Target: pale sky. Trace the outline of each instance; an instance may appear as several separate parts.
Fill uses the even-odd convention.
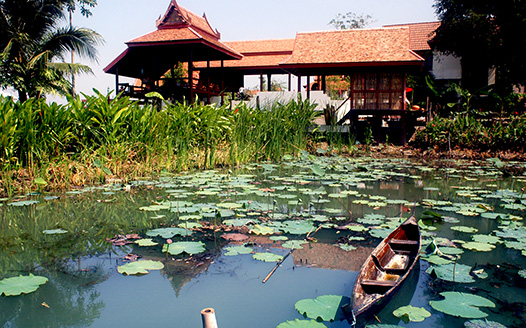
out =
[[[433,6],[435,0],[268,0],[264,1],[246,0],[179,0],[178,4],[199,15],[205,13],[211,25],[221,33],[221,41],[228,41],[294,38],[297,32],[321,31],[335,29],[327,23],[341,13],[352,12],[356,14],[370,15],[374,21],[369,27],[380,27],[384,25],[435,21],[437,20]],[[91,89],[95,88],[105,94],[109,90],[113,90],[115,85],[115,76],[103,72],[103,68],[126,49],[125,42],[155,30],[155,23],[159,16],[163,15],[170,4],[170,0],[98,0],[98,6],[92,9],[93,15],[87,19],[77,14],[74,18],[74,25],[93,29],[104,37],[105,44],[99,47],[99,63],[81,61],[93,68],[94,76],[83,75],[77,77],[77,91],[92,94]]]

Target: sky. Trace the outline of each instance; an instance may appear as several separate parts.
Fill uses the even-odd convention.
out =
[[[338,15],[350,12],[357,14],[370,15],[374,21],[369,27],[380,27],[384,25],[434,21],[437,20],[433,6],[435,0],[268,0],[264,1],[248,0],[178,0],[178,4],[199,15],[205,13],[211,25],[221,33],[221,41],[229,41],[294,38],[297,32],[305,32],[334,30],[328,23]],[[91,95],[93,87],[104,93],[114,89],[116,76],[102,72],[104,68],[126,48],[125,42],[155,30],[155,22],[168,8],[171,0],[98,0],[98,5],[92,9],[93,16],[86,18],[81,16],[79,12],[74,15],[73,24],[80,27],[91,28],[103,36],[105,43],[99,47],[99,62],[93,62],[77,59],[82,63],[90,66],[94,70],[94,75],[81,75],[76,78],[76,90]],[[120,82],[127,82],[122,77]]]

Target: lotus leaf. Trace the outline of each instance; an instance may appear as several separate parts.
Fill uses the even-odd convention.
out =
[[[171,227],[173,228],[160,228],[151,230],[147,232],[146,231],[146,235],[150,237],[154,237],[159,236],[165,239],[168,239],[173,237],[177,235],[182,236],[188,236],[192,234],[192,231],[182,228],[175,228]]]
[[[35,200],[28,200],[24,201],[18,201],[9,203],[6,205],[18,207],[34,205],[34,204],[38,204],[39,202]]]
[[[500,242],[501,240],[500,238],[496,236],[486,235],[473,235],[471,236],[473,240],[473,241],[483,243],[496,244]]]
[[[291,234],[295,234],[299,235],[303,234],[307,234],[310,232],[315,230],[315,228],[311,221],[302,221],[296,220],[294,221],[284,221],[282,226],[280,228],[283,232]]]
[[[443,280],[455,282],[460,283],[471,283],[475,281],[470,274],[472,267],[462,264],[458,264],[451,263],[443,265],[429,267],[426,271],[427,273],[436,275],[436,277]]]
[[[235,209],[243,207],[243,204],[237,203],[227,202],[223,202],[225,203],[221,203],[217,204],[217,207],[228,209]]]
[[[204,252],[205,250],[205,244],[199,241],[197,242],[187,242],[181,241],[183,242],[177,242],[169,244],[164,244],[162,251],[168,253],[172,255],[177,255],[185,253],[192,255]]]
[[[276,233],[276,230],[273,228],[268,226],[264,226],[256,224],[253,227],[249,232],[258,235],[270,235]]]
[[[385,238],[391,233],[392,229],[373,228],[369,230],[369,234],[373,237],[383,239]]]
[[[39,276],[34,276],[33,274],[29,274],[29,276],[23,276],[21,275],[17,277],[7,278],[0,281],[0,295],[11,296],[17,296],[23,294],[27,294],[36,291],[41,285],[45,284],[49,280],[45,277]]]
[[[367,325],[366,328],[396,328],[403,327],[398,325],[384,324],[375,324],[371,325]]]
[[[283,256],[267,252],[262,253],[260,252],[253,254],[253,258],[260,261],[269,262],[278,262],[282,260],[283,258]]]
[[[461,226],[454,226],[450,229],[453,230],[466,233],[474,233],[478,232],[478,229],[474,228],[475,227]]]
[[[340,318],[343,314],[340,309],[340,305],[350,300],[346,297],[337,295],[324,295],[318,297],[315,299],[304,299],[296,302],[295,307],[298,312],[303,315],[309,318],[316,320],[319,318],[324,321],[334,321]]]
[[[284,248],[293,249],[303,249],[303,246],[301,245],[308,243],[307,241],[303,240],[289,240],[282,244],[283,249]]]
[[[226,256],[232,256],[245,254],[249,254],[253,252],[253,249],[249,247],[243,246],[231,246],[229,247],[225,247],[225,251],[227,251],[223,254]]]
[[[151,238],[146,238],[144,239],[140,239],[135,241],[135,243],[136,243],[140,246],[146,247],[147,246],[154,246],[158,245],[158,243],[153,241]]]
[[[280,324],[275,328],[327,328],[324,324],[317,322],[313,320],[302,320],[296,319],[292,321],[287,321]]]
[[[431,313],[424,308],[420,307],[415,307],[408,305],[399,308],[393,311],[393,315],[397,317],[402,319],[405,323],[412,322],[420,322],[431,316]]]
[[[126,275],[148,274],[150,272],[147,270],[160,270],[164,268],[164,264],[162,262],[149,260],[141,260],[133,262],[117,267],[119,273]]]
[[[347,251],[357,250],[355,249],[357,248],[353,246],[348,244],[344,244],[340,243],[339,245],[338,243],[338,247],[339,247],[344,250]]]
[[[246,225],[250,223],[256,223],[260,222],[258,220],[250,219],[228,219],[223,221],[223,224],[231,226],[240,227]]]
[[[502,324],[484,319],[485,320],[472,320],[464,323],[464,327],[469,328],[506,328],[506,326],[502,325]]]
[[[326,171],[319,166],[320,165],[314,164],[311,167],[312,172],[318,176],[320,176],[320,177],[325,175]]]
[[[270,236],[269,239],[275,241],[284,241],[288,240],[288,237],[284,236]]]
[[[479,319],[488,316],[488,314],[480,310],[479,307],[495,307],[495,304],[489,300],[481,296],[458,292],[443,292],[439,294],[444,297],[444,300],[436,301],[430,301],[430,305],[436,310],[453,316],[471,319]]]
[[[519,276],[526,279],[526,270],[519,270],[518,272]]]
[[[202,227],[202,225],[200,223],[196,222],[186,222],[176,225],[180,228],[187,229],[197,229]]]
[[[451,255],[459,255],[464,253],[464,251],[462,249],[454,247],[442,247],[438,250],[444,254]]]
[[[59,228],[59,229],[48,230],[44,230],[43,233],[46,234],[50,234],[48,235],[55,234],[63,234],[68,232],[69,231],[65,230]]]
[[[360,225],[356,224],[358,225],[348,225],[345,227],[349,230],[356,232],[364,232],[369,230],[369,228],[362,226],[364,225]]]
[[[493,250],[496,246],[492,244],[487,243],[475,242],[467,242],[461,245],[463,247],[470,250],[476,251],[487,252]]]

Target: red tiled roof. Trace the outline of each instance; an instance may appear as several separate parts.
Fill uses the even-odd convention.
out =
[[[209,34],[219,39],[220,37],[220,33],[212,28],[207,19],[205,14],[201,17],[197,15],[183,7],[177,4],[176,0],[172,0],[164,16],[157,21],[157,25],[158,29],[169,28],[174,28],[187,26],[191,25],[201,31]]]
[[[408,27],[410,30],[410,46],[411,50],[415,51],[432,50],[427,42],[433,38],[436,30],[442,23],[438,21],[436,22],[428,22],[407,24],[389,25],[383,27]]]
[[[275,39],[271,40],[263,40],[241,41],[223,42],[240,53],[244,55],[259,53],[292,53],[294,46],[295,39]]]
[[[288,66],[323,64],[330,65],[353,64],[371,64],[375,63],[384,64],[405,62],[409,63],[420,62],[424,60],[421,57],[409,49],[409,28],[401,27],[399,28],[361,29],[338,31],[319,32],[307,33],[298,33],[296,39],[293,54],[283,65]]]

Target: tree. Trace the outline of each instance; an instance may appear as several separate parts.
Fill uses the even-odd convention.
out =
[[[526,85],[526,63],[524,59],[526,55],[526,39],[523,32],[526,28],[526,0],[499,1],[487,0],[436,0],[435,9],[442,23],[431,43],[436,50],[462,57],[463,71],[470,73],[466,87],[479,87],[482,76],[485,72],[487,78],[487,68],[494,66],[497,70],[497,83],[499,87],[508,90],[514,84]],[[482,73],[473,75],[477,70]]]
[[[337,29],[340,30],[357,29],[366,27],[372,23],[373,23],[372,16],[362,14],[358,15],[349,11],[348,13],[344,14],[337,14],[336,18],[331,20],[328,24],[333,26]]]
[[[61,27],[60,23],[64,21],[68,10],[77,3],[82,7],[83,4],[87,5],[85,1],[55,0],[0,0],[0,87],[11,87],[18,91],[20,101],[24,101],[30,97],[41,97],[45,94],[50,93],[68,94],[72,84],[64,77],[67,75],[91,72],[90,68],[85,65],[69,63],[64,63],[64,56],[73,50],[80,55],[93,60],[97,59],[97,51],[96,46],[102,42],[102,37],[92,29],[80,28],[71,26]]]

